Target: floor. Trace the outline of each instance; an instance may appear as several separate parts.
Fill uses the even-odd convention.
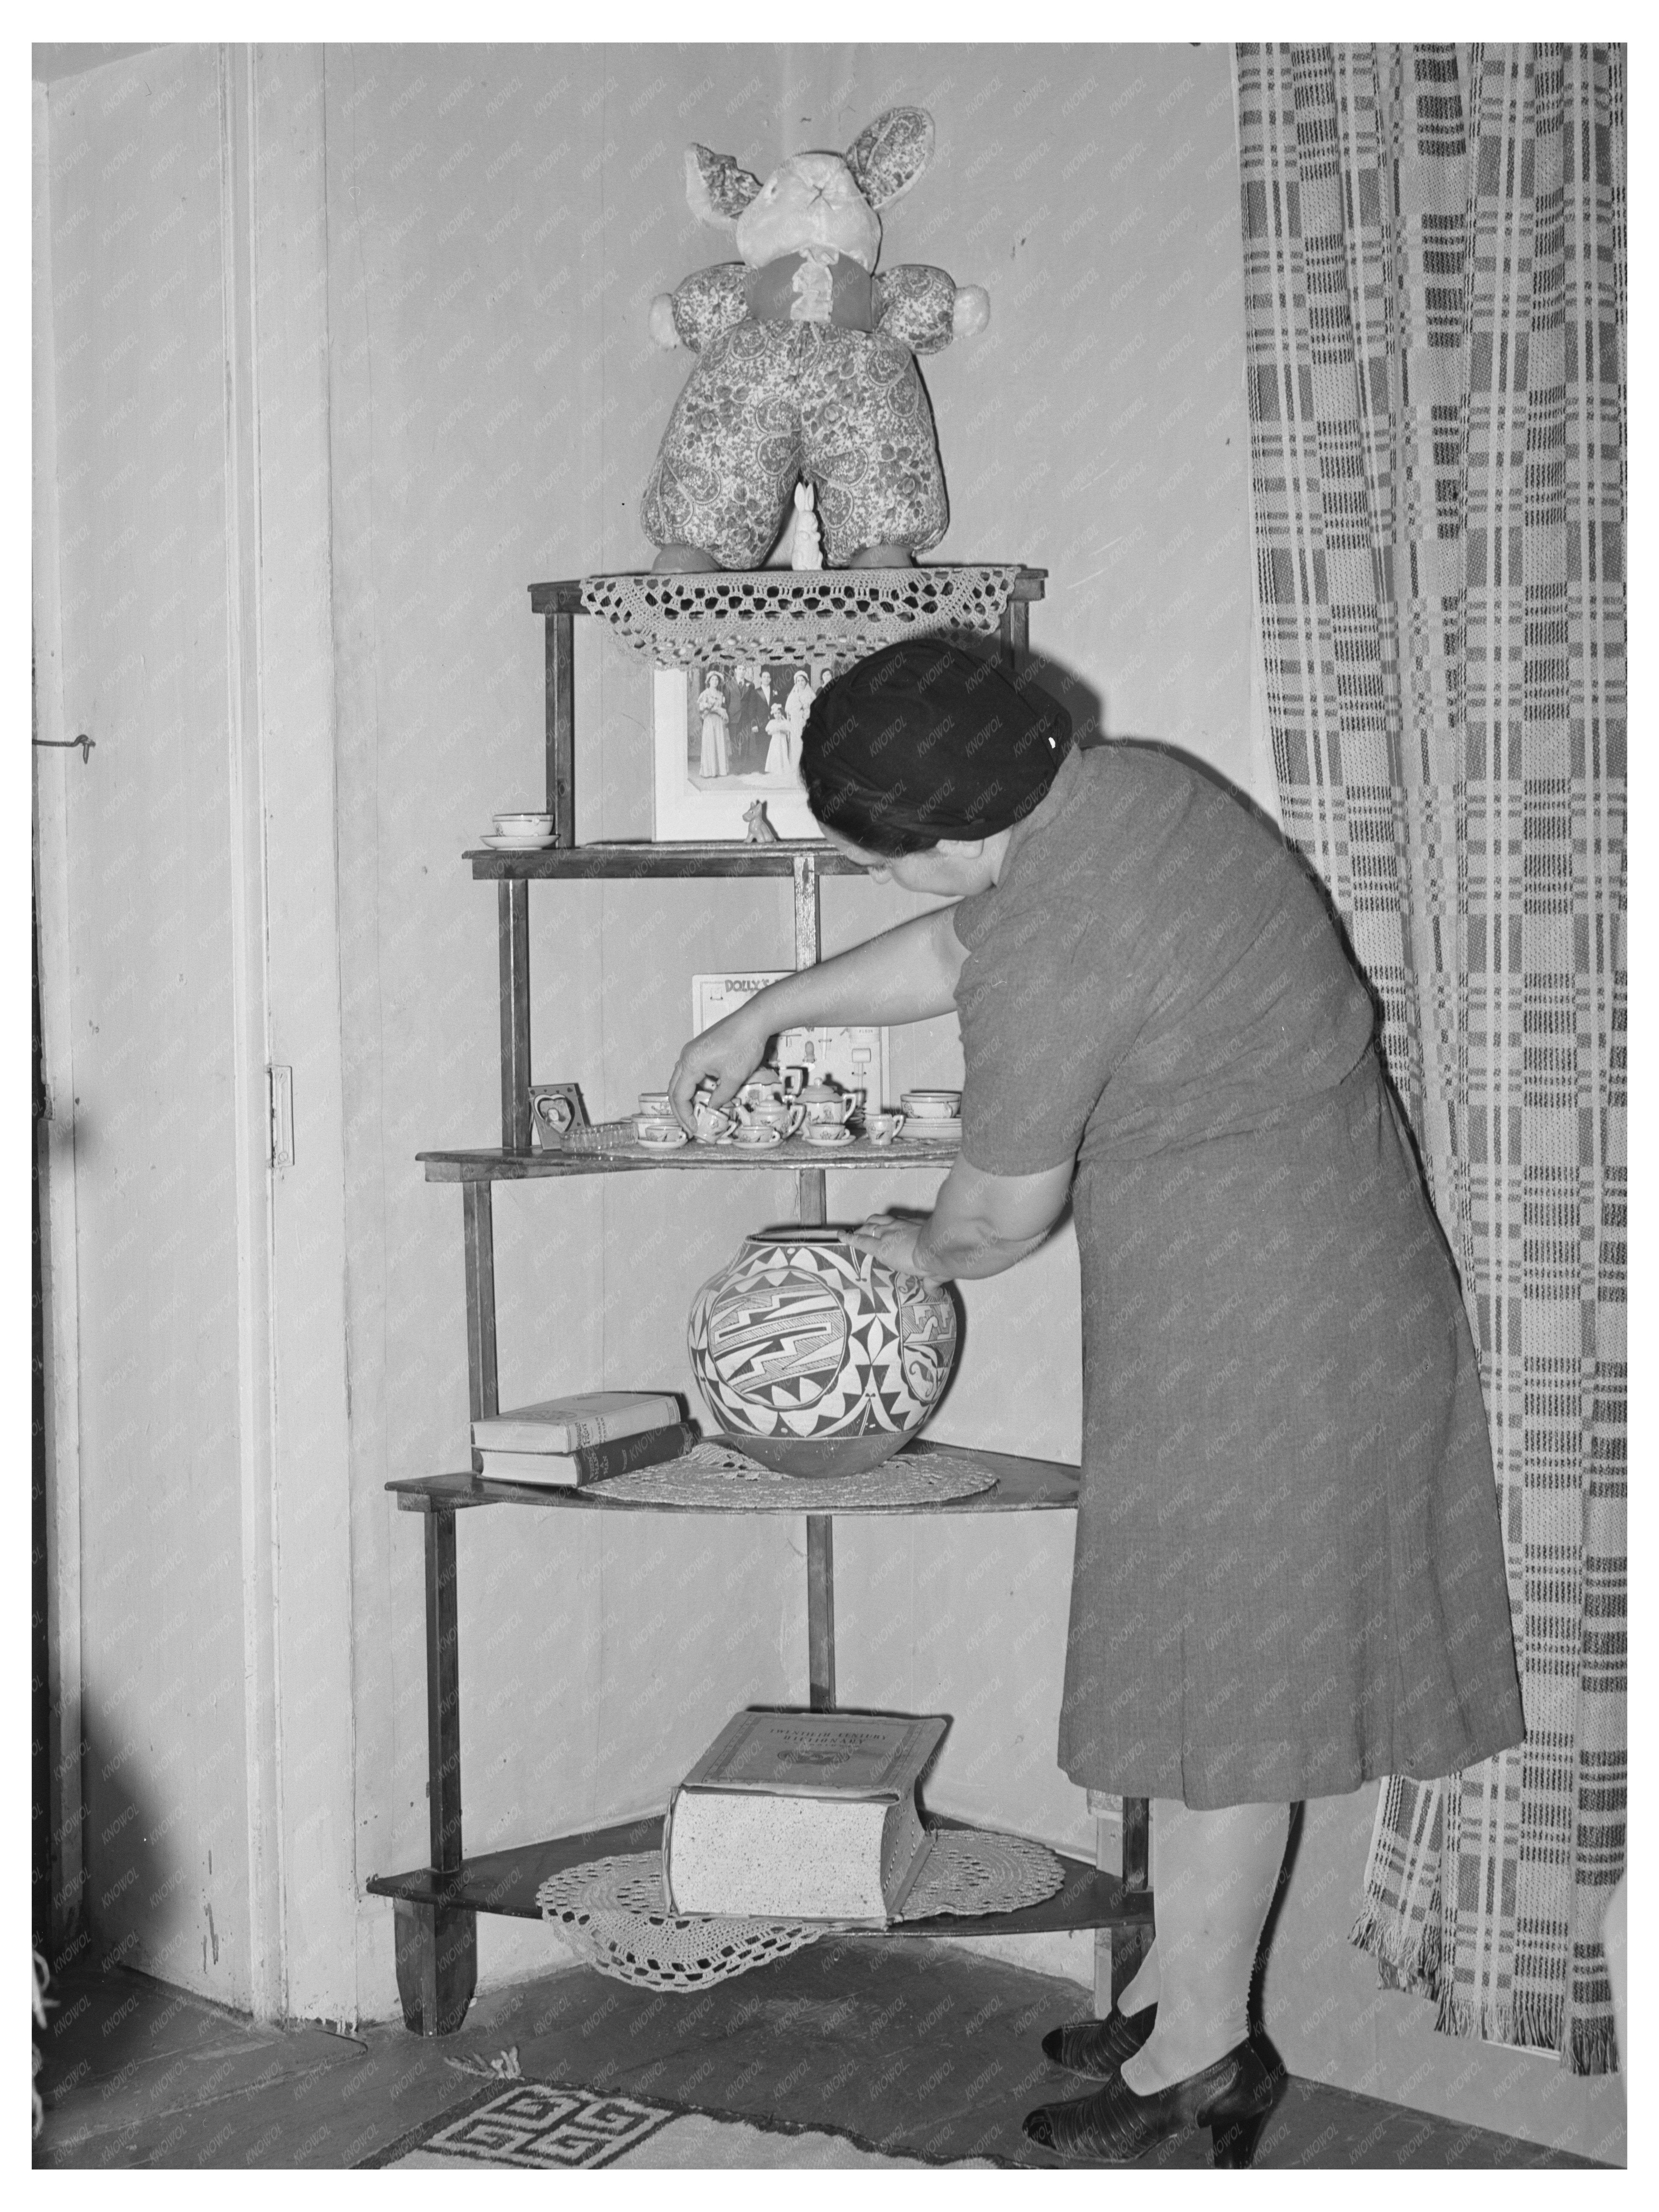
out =
[[[362,2165],[477,2091],[495,2062],[532,2079],[648,2097],[773,2127],[832,2129],[861,2147],[934,2161],[974,2157],[1006,2167],[1054,2164],[1021,2135],[1020,2117],[1034,2103],[1082,2093],[1085,2084],[1043,2060],[1037,2045],[1044,2029],[1077,2009],[1074,1986],[926,1940],[836,1938],[698,1995],[651,1993],[576,1967],[477,2001],[460,2034],[423,2043],[396,2023],[367,2027],[350,2037],[319,2028],[270,2031],[122,1967],[70,1969],[57,1985],[41,2043],[46,2123],[34,2150],[36,2166],[76,2167],[338,2167]],[[1291,2081],[1276,2109],[1255,2162],[1269,2167],[1476,2169],[1587,2166],[1590,2161],[1324,2086]],[[1161,2155],[1168,2166],[1206,2165],[1206,2140],[1191,2136]]]

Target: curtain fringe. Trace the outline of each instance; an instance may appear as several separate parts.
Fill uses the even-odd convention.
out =
[[[1565,2039],[1571,2071],[1577,2075],[1621,2072],[1613,2021],[1610,2016],[1577,2014],[1564,2039],[1565,2006],[1563,1998],[1539,1991],[1524,1994],[1501,2006],[1476,2007],[1443,1977],[1439,1925],[1431,1920],[1415,1943],[1397,1915],[1379,1901],[1370,1898],[1349,1931],[1349,1943],[1377,1960],[1379,1986],[1422,1996],[1436,2004],[1435,2030],[1439,2033],[1562,2055]]]
[[[1431,1920],[1415,1940],[1398,1915],[1376,1899],[1369,1899],[1349,1933],[1350,1944],[1376,1959],[1380,1985],[1434,1998],[1440,1991],[1442,1960],[1438,1924]]]
[[[1575,2017],[1571,2030],[1570,2063],[1574,2075],[1622,2073],[1613,2021],[1607,2017]]]

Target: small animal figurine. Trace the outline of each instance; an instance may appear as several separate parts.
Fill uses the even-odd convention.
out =
[[[744,811],[744,817],[746,825],[745,842],[757,844],[768,844],[780,842],[777,832],[768,817],[765,800],[757,798]]]
[[[860,134],[846,154],[811,150],[790,156],[764,181],[697,143],[686,152],[687,201],[701,220],[732,231],[741,259],[699,270],[653,303],[649,327],[662,346],[684,345],[699,356],[672,415],[641,502],[641,526],[658,547],[658,570],[756,568],[776,539],[801,477],[814,483],[827,565],[903,566],[941,540],[949,509],[931,410],[915,358],[985,327],[989,300],[980,287],[959,288],[944,270],[918,264],[876,273],[883,210],[916,183],[933,150],[933,121],[921,107],[888,110]]]
[[[796,519],[791,549],[791,568],[798,571],[818,571],[823,568],[821,533],[814,507],[814,492],[811,484],[804,481],[796,484],[793,495]]]

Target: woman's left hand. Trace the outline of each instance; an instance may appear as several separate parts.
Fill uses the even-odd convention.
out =
[[[917,1263],[916,1245],[927,1222],[880,1212],[866,1218],[857,1230],[850,1232],[849,1240],[860,1251],[868,1252],[894,1271],[913,1273],[934,1282],[945,1279]]]

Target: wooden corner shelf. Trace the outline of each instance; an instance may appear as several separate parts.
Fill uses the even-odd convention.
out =
[[[877,1518],[1076,1510],[1080,1469],[1067,1463],[988,1451],[976,1447],[938,1443],[923,1437],[906,1447],[902,1458],[922,1461],[939,1455],[968,1460],[996,1477],[996,1488],[963,1498],[915,1504],[829,1507],[813,1502],[814,1481],[799,1479],[799,1514],[835,1518]],[[754,1512],[738,1502],[728,1509],[704,1504],[645,1504],[609,1495],[604,1484],[581,1490],[517,1484],[465,1471],[396,1479],[385,1485],[403,1510],[421,1512],[512,1504],[537,1509],[682,1513]]]
[[[784,878],[791,881],[794,967],[811,966],[821,957],[821,886],[824,877],[862,872],[830,845],[814,841],[748,843],[574,840],[574,618],[585,612],[581,578],[531,585],[531,608],[545,623],[545,805],[554,824],[553,843],[533,852],[468,851],[472,878],[496,884],[501,1122],[500,1148],[428,1151],[418,1155],[428,1182],[461,1185],[471,1419],[499,1412],[492,1196],[495,1185],[634,1171],[793,1173],[799,1221],[824,1223],[828,1171],[949,1168],[958,1146],[905,1135],[887,1147],[860,1142],[829,1152],[793,1138],[757,1155],[698,1145],[653,1154],[594,1132],[610,1149],[532,1149],[528,897],[530,882],[671,878]],[[565,1512],[720,1512],[742,1509],[647,1504],[591,1491],[547,1490],[464,1471],[396,1479],[386,1486],[399,1510],[421,1516],[424,1565],[429,1865],[368,1881],[370,1892],[393,1899],[398,1980],[407,2024],[426,2035],[453,2033],[462,2025],[476,1985],[477,1911],[538,1917],[535,1890],[551,1875],[592,1857],[647,1850],[660,1840],[659,1817],[466,1856],[462,1839],[456,1516],[477,1506],[511,1505]],[[1151,1940],[1147,1801],[1124,1800],[1121,1876],[1064,1858],[1066,1882],[1056,1897],[1016,1914],[938,1917],[872,1933],[953,1937],[1097,1929],[1097,2008],[1124,1987]],[[975,1497],[917,1506],[854,1509],[848,1518],[1075,1510],[1080,1472],[1063,1463],[921,1440],[906,1448],[919,1459],[938,1450],[971,1458],[996,1474],[996,1487]],[[808,1698],[814,1710],[835,1707],[834,1510],[813,1503],[811,1481],[802,1480],[799,1510],[805,1523]],[[1029,605],[1042,597],[1046,571],[1020,567],[1000,621],[1003,664],[1017,669],[1027,656]]]
[[[901,1138],[880,1147],[862,1138],[842,1148],[825,1149],[795,1136],[763,1149],[748,1150],[733,1146],[690,1143],[677,1149],[650,1151],[641,1146],[612,1152],[546,1149],[521,1152],[496,1148],[431,1151],[416,1154],[428,1182],[482,1183],[540,1180],[617,1173],[698,1172],[755,1173],[787,1170],[821,1176],[826,1171],[888,1171],[904,1169],[948,1168],[960,1153],[957,1143]]]
[[[532,1919],[542,1918],[536,1892],[551,1877],[593,1858],[640,1854],[660,1847],[664,1817],[655,1816],[478,1855],[441,1872],[423,1868],[368,1880],[368,1891],[431,1910],[486,1911]],[[1010,1912],[978,1915],[945,1915],[879,1926],[827,1922],[824,1933],[876,1938],[1027,1935],[1124,1927],[1150,1928],[1152,1898],[1109,1872],[1056,1850],[1065,1877],[1061,1889],[1042,1902]],[[931,1828],[984,1833],[982,1824],[930,1814]]]
[[[783,841],[754,844],[732,841],[675,841],[617,840],[567,845],[514,853],[482,848],[470,849],[462,856],[470,863],[474,880],[600,880],[650,878],[793,878],[806,862],[820,875],[860,876],[866,872],[829,844],[816,841]]]

